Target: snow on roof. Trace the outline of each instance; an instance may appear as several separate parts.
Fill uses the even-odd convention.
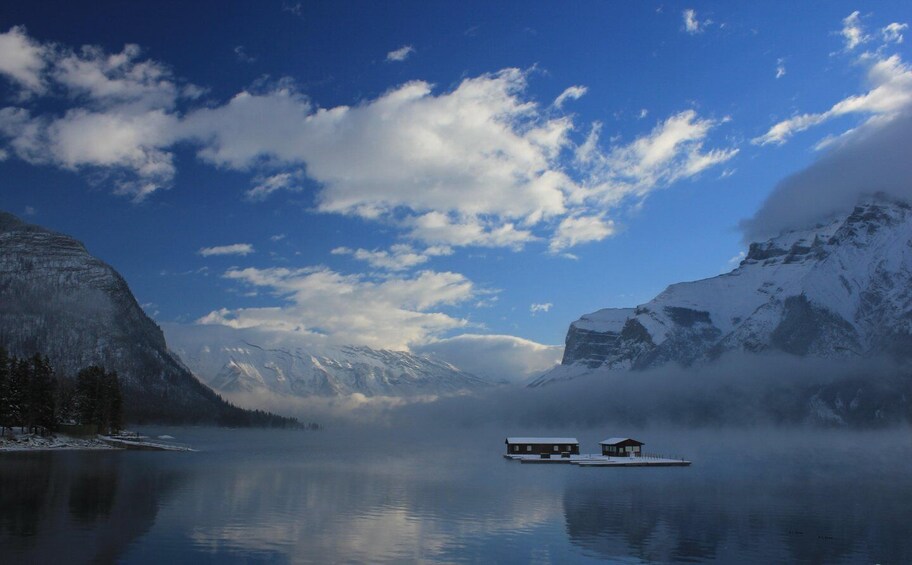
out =
[[[506,443],[511,444],[578,444],[579,442],[576,438],[562,437],[506,437]]]
[[[633,441],[641,444],[644,442],[640,442],[631,438],[621,437],[613,437],[604,440],[600,442],[599,441],[600,445],[615,445],[622,442],[629,441]]]

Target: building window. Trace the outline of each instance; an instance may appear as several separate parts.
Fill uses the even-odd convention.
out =
[[[516,452],[520,451],[519,450],[519,446],[518,445],[514,445],[513,447],[513,451]]]
[[[526,451],[529,452],[533,451],[532,450],[532,446],[531,445],[527,445],[526,447]]]
[[[560,451],[559,450],[559,446],[558,445],[554,445],[553,447],[553,451],[556,452]]]

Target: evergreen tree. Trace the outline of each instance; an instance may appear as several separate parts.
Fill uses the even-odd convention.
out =
[[[33,430],[41,433],[54,432],[57,423],[55,405],[56,378],[48,358],[35,354],[30,361],[30,367],[29,400],[30,424]]]
[[[82,370],[77,376],[76,395],[76,413],[81,424],[95,425],[97,433],[110,433],[121,430],[123,419],[123,404],[119,381],[116,372],[107,373],[102,367],[92,366]]]
[[[26,361],[13,358],[10,363],[9,378],[9,427],[17,426],[24,429],[26,419],[27,409],[28,378],[29,368]]]
[[[9,378],[9,367],[10,361],[5,349],[0,346],[0,437],[4,434],[6,428],[10,426],[10,404],[9,389],[10,383]]]

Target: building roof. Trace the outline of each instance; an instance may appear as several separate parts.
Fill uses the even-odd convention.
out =
[[[629,441],[634,442],[641,445],[644,445],[644,443],[637,440],[631,438],[619,437],[613,437],[604,440],[600,442],[599,441],[600,445],[616,445],[623,442]]]
[[[510,444],[578,444],[579,442],[576,438],[564,437],[507,437],[505,443]]]

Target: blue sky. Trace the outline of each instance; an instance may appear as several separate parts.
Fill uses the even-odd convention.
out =
[[[738,224],[755,213],[780,180],[814,162],[840,134],[905,112],[912,98],[909,2],[847,3],[559,3],[283,2],[16,3],[0,13],[0,208],[77,237],[124,275],[139,300],[159,322],[225,324],[306,339],[417,349],[460,334],[510,336],[542,344],[561,344],[569,322],[595,309],[642,304],[673,282],[714,276],[735,266],[746,245]],[[520,352],[537,346],[516,340]]]

